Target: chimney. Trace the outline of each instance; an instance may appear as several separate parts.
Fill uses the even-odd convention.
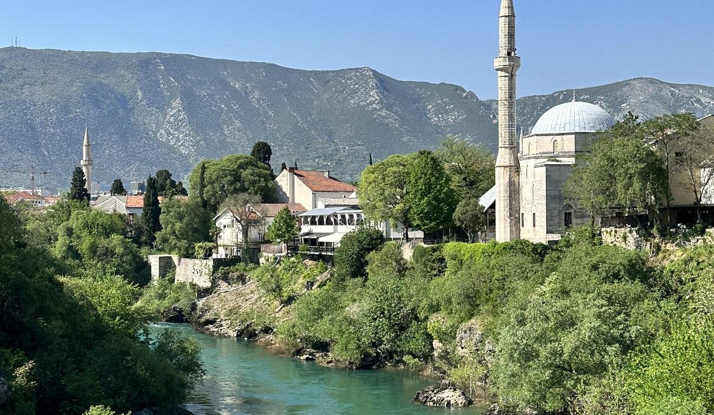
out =
[[[288,170],[288,202],[292,204],[293,203],[295,203],[295,170],[297,170],[293,167],[289,167]]]
[[[324,173],[324,174],[326,178],[330,178],[330,171],[328,170],[327,169]]]

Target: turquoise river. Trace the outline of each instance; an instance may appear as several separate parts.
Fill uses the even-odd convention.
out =
[[[335,369],[276,355],[260,345],[234,339],[214,337],[194,331],[189,325],[164,323],[151,326],[154,331],[174,328],[198,340],[202,348],[202,356],[207,374],[202,384],[197,387],[191,397],[187,409],[196,414],[204,415],[233,414],[384,414],[477,415],[483,410],[475,407],[461,409],[428,408],[414,404],[412,399],[416,391],[437,381],[407,371],[394,369],[374,370],[353,370]]]

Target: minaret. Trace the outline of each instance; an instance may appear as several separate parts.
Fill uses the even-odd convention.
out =
[[[87,126],[85,129],[83,147],[83,156],[81,162],[81,166],[83,170],[85,176],[86,182],[86,188],[91,195],[91,170],[93,163],[91,156],[91,146],[89,141],[88,128]]]
[[[496,240],[501,243],[520,239],[520,169],[516,143],[516,74],[520,66],[520,59],[516,54],[515,29],[515,12],[512,0],[502,0],[499,21],[499,56],[495,59],[494,66],[498,74],[498,105],[499,137],[495,176],[496,188]]]

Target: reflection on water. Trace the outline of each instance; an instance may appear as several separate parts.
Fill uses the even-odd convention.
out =
[[[451,410],[440,408],[429,408],[413,404],[412,399],[417,390],[436,382],[405,371],[395,370],[350,370],[326,368],[316,364],[274,355],[264,348],[249,342],[214,337],[196,332],[187,325],[165,323],[152,326],[152,330],[175,328],[199,341],[207,375],[192,395],[187,409],[200,415],[235,414],[386,414],[475,415],[480,413],[481,409],[473,408]]]

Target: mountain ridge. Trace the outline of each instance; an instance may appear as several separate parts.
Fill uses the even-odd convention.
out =
[[[368,67],[327,70],[294,69],[270,63],[238,61],[158,52],[119,53],[95,51],[66,51],[51,49],[0,48],[0,169],[29,169],[29,165],[49,173],[43,184],[66,187],[73,167],[80,162],[83,127],[89,125],[94,161],[94,177],[105,182],[117,177],[127,180],[143,178],[161,168],[168,168],[181,180],[199,160],[234,153],[247,153],[255,141],[266,140],[273,146],[273,167],[298,161],[300,167],[325,169],[344,179],[356,178],[368,162],[370,152],[377,161],[391,154],[434,148],[442,137],[450,133],[495,150],[497,130],[495,100],[482,100],[473,92],[455,84],[397,80]],[[599,104],[618,118],[628,110],[639,111],[645,118],[669,111],[714,112],[714,87],[686,84],[671,84],[651,78],[639,78],[576,91],[578,98]],[[546,109],[573,98],[571,90],[519,98],[519,125],[529,129]],[[3,173],[0,186],[27,185],[27,175]]]

